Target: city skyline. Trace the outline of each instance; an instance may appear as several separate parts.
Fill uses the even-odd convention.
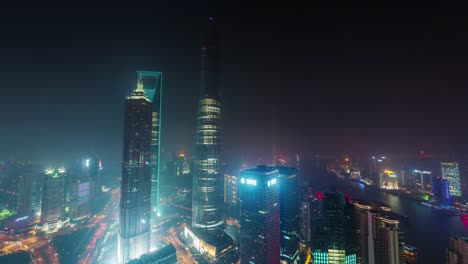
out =
[[[30,263],[213,264],[272,264],[405,264],[432,263],[459,264],[468,258],[468,189],[468,105],[464,101],[468,79],[463,69],[468,66],[467,38],[468,19],[453,13],[457,8],[391,8],[387,6],[341,7],[282,5],[232,7],[227,4],[197,3],[183,6],[168,4],[125,7],[96,5],[92,11],[57,7],[32,15],[28,9],[20,16],[11,15],[20,10],[8,6],[9,16],[0,16],[0,30],[10,42],[0,44],[0,56],[5,55],[5,71],[0,71],[0,79],[7,88],[0,98],[0,118],[6,125],[0,136],[0,263]]]

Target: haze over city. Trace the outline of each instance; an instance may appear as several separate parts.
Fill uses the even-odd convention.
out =
[[[442,3],[435,6],[413,6],[348,4],[337,6],[312,3],[308,5],[272,4],[263,6],[202,2],[172,4],[148,3],[125,6],[100,4],[72,7],[4,7],[0,12],[0,88],[0,124],[0,239],[0,262],[23,263],[244,263],[451,263],[467,259],[468,203],[468,136],[466,93],[468,82],[468,21],[460,8]],[[436,238],[433,242],[420,239],[426,232]]]

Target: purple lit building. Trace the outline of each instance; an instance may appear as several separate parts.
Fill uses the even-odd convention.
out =
[[[450,204],[451,202],[450,191],[449,186],[449,182],[446,178],[438,177],[433,179],[433,190],[434,198],[437,202],[445,204]]]

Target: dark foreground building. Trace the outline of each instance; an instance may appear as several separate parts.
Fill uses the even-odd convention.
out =
[[[297,174],[298,172],[297,168],[289,167],[284,167],[278,166],[279,176],[280,200],[281,235],[281,256],[282,260],[288,263],[294,263],[298,257],[299,249],[299,198]]]
[[[281,237],[280,230],[280,214],[279,177],[279,172],[275,167],[259,166],[258,167],[242,171],[239,178],[240,208],[241,227],[240,234],[240,245],[241,263],[252,263],[259,264],[280,263],[280,241]]]

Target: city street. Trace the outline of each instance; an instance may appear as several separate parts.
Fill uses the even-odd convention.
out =
[[[180,241],[178,237],[178,232],[179,234],[182,230],[181,226],[182,227],[184,225],[182,225],[178,227],[173,227],[166,232],[166,234],[163,239],[169,243],[171,243],[176,249],[179,262],[179,263],[184,264],[190,264],[197,263],[196,259],[193,256]]]

